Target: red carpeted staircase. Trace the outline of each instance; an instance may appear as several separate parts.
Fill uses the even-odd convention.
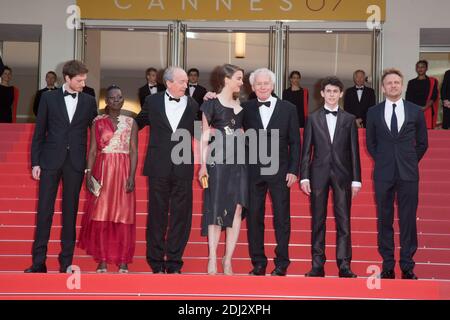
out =
[[[30,159],[30,146],[34,125],[30,124],[0,124],[0,135],[2,139],[0,146],[0,279],[13,279],[12,276],[23,279],[22,271],[31,264],[31,248],[33,239],[37,204],[38,183],[31,178]],[[420,164],[421,171],[420,194],[418,216],[419,248],[416,255],[416,272],[420,279],[450,280],[450,173],[450,131],[429,131],[429,150]],[[363,176],[363,189],[353,202],[352,215],[353,271],[363,278],[372,275],[367,269],[371,266],[381,266],[381,260],[377,251],[376,212],[371,176],[373,164],[367,153],[365,145],[365,132],[360,130],[361,157]],[[291,192],[291,205],[292,229],[290,249],[291,262],[288,275],[295,276],[302,275],[310,269],[310,215],[308,198],[301,193],[297,183]],[[185,252],[183,272],[193,276],[197,275],[206,281],[212,277],[205,276],[207,260],[207,247],[206,238],[200,236],[200,229],[202,198],[202,191],[198,183],[194,181],[193,225],[188,245]],[[129,266],[132,273],[151,272],[145,260],[145,230],[147,211],[147,178],[140,175],[148,137],[148,128],[139,134],[139,168],[137,178],[137,243],[134,263]],[[57,257],[59,250],[59,243],[61,212],[61,189],[58,194],[49,246],[47,265],[50,271],[58,271]],[[246,225],[244,221],[235,254],[233,269],[237,275],[246,275],[251,268],[247,246]],[[327,228],[327,257],[326,272],[327,276],[337,276],[337,269],[335,259],[335,228],[332,209],[329,205]],[[267,272],[272,271],[275,243],[270,202],[268,198],[266,221],[266,253],[270,260]],[[97,264],[81,250],[77,248],[75,253],[74,264],[79,266],[82,272],[93,272]],[[86,189],[82,187],[78,225],[83,214],[86,195]],[[310,295],[306,292],[301,292],[296,297],[321,297],[316,293]],[[296,281],[311,281],[301,277],[287,277]],[[397,219],[396,220],[396,245],[399,246]],[[5,291],[3,284],[7,282],[0,281],[0,295]],[[222,236],[219,252],[223,252],[224,244]],[[355,283],[365,283],[366,279],[357,279]],[[263,281],[274,281],[273,277],[266,277]],[[348,279],[331,279],[339,283]],[[395,254],[398,260],[398,246]],[[145,279],[155,279],[155,275],[150,277]],[[250,277],[237,277],[245,280]],[[339,297],[346,296],[344,291]],[[327,297],[327,293],[323,291],[323,296]],[[449,289],[446,297],[450,298]],[[334,294],[328,297],[338,297]]]

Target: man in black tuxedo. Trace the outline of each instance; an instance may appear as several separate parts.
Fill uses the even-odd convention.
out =
[[[37,117],[39,105],[42,94],[47,91],[57,89],[56,85],[57,76],[55,72],[53,71],[48,71],[46,75],[46,81],[47,85],[44,89],[38,90],[35,96],[33,107],[33,111],[35,115]]]
[[[370,107],[374,106],[376,102],[375,93],[373,89],[365,86],[366,76],[364,70],[356,70],[353,75],[355,86],[349,88],[345,91],[344,98],[344,107],[346,112],[353,114],[356,118],[356,123],[358,128],[364,128],[366,124],[366,120],[367,112]]]
[[[275,98],[271,94],[274,87],[275,77],[273,72],[265,68],[261,68],[254,71],[250,76],[250,82],[257,98],[243,103],[244,115],[244,126],[247,134],[252,130],[256,131],[257,141],[257,147],[249,157],[256,157],[256,163],[250,162],[249,168],[250,202],[247,220],[249,251],[253,267],[249,274],[254,275],[266,275],[267,258],[264,251],[264,227],[266,194],[270,192],[273,208],[274,226],[277,245],[275,249],[276,258],[274,259],[275,267],[271,274],[275,276],[285,276],[290,263],[288,250],[290,235],[290,188],[297,180],[299,168],[301,142],[296,108],[292,103]],[[260,148],[265,142],[268,147],[267,155],[272,155],[272,162],[267,164],[261,157]],[[272,135],[276,137],[278,145],[271,145]],[[270,173],[269,167],[277,169]],[[254,146],[249,145],[251,153]],[[274,153],[279,156],[273,158]],[[278,150],[272,150],[278,146]]]
[[[206,88],[198,84],[199,74],[199,70],[195,68],[192,68],[188,70],[188,76],[189,82],[188,87],[186,90],[186,95],[191,97],[197,102],[199,106],[203,103],[203,99],[207,92]],[[197,120],[201,121],[202,119],[202,113],[200,110],[197,116]]]
[[[301,167],[301,190],[310,197],[312,214],[312,269],[304,276],[311,277],[324,277],[326,225],[328,196],[331,187],[333,191],[333,206],[336,223],[337,236],[336,241],[336,260],[339,270],[339,277],[350,278],[356,278],[350,267],[352,256],[350,215],[352,198],[356,196],[361,187],[361,171],[359,150],[358,133],[354,116],[339,108],[338,103],[343,94],[343,84],[337,77],[326,77],[321,84],[321,94],[325,101],[324,107],[320,108],[309,116],[304,133]]]
[[[394,269],[395,265],[394,254],[395,249],[393,224],[394,218],[394,205],[395,195],[397,195],[400,235],[400,264],[403,279],[418,279],[413,270],[415,264],[413,258],[418,246],[417,236],[416,215],[418,203],[418,191],[419,173],[418,164],[428,148],[428,140],[426,122],[421,107],[402,99],[403,76],[399,70],[393,69],[387,69],[382,76],[382,88],[387,100],[369,109],[367,119],[366,138],[368,151],[373,158],[375,163],[373,175],[377,207],[378,247],[379,252],[383,259],[383,269],[380,278],[395,279]]]
[[[165,86],[161,84],[157,83],[157,71],[155,68],[151,67],[147,69],[145,73],[147,82],[143,87],[139,88],[139,97],[141,108],[143,107],[145,100],[147,96],[155,94],[158,92],[165,91]]]
[[[0,58],[0,75],[3,74],[4,68],[4,66],[1,55]]]
[[[95,90],[92,88],[86,85],[83,89],[83,91],[82,92],[92,96],[92,97],[96,98]]]
[[[441,89],[441,98],[443,107],[443,111],[442,128],[445,129],[449,129],[450,127],[450,70],[447,70],[444,76],[444,78]]]
[[[143,107],[136,120],[140,129],[147,125],[151,126],[151,133],[144,168],[144,175],[149,176],[149,195],[147,229],[146,237],[147,241],[147,260],[154,273],[180,273],[183,263],[182,258],[190,233],[192,217],[192,184],[194,167],[192,147],[187,162],[183,161],[179,164],[172,158],[172,149],[180,142],[171,140],[172,136],[184,131],[189,133],[189,146],[194,132],[194,123],[199,108],[197,103],[192,98],[185,95],[188,81],[186,72],[182,69],[175,67],[169,67],[164,74],[164,80],[168,90],[147,97]]]
[[[39,197],[35,238],[32,251],[33,259],[32,266],[24,271],[28,273],[45,273],[47,270],[45,262],[53,215],[55,200],[60,180],[63,180],[62,212],[61,252],[59,256],[60,272],[70,272],[72,263],[76,237],[76,218],[78,209],[79,195],[84,175],[86,160],[87,129],[97,114],[96,100],[82,92],[87,76],[88,69],[79,61],[73,60],[67,62],[63,67],[63,73],[65,84],[59,89],[45,92],[41,99],[31,149],[32,175],[34,179],[39,180]]]

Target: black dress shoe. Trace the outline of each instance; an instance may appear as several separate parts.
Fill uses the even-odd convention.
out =
[[[408,270],[410,271],[402,272],[402,279],[417,280],[418,280],[418,277],[416,276],[412,270]]]
[[[395,279],[395,274],[394,270],[383,270],[380,275],[380,278],[383,279]]]
[[[249,275],[260,276],[264,276],[266,273],[266,267],[260,266],[255,266],[249,273]]]
[[[35,266],[33,265],[30,267],[24,270],[24,273],[47,273],[47,268],[45,264],[43,264],[41,265]]]
[[[161,267],[159,268],[152,268],[152,273],[155,274],[163,274],[165,273],[165,269]]]
[[[324,277],[325,275],[324,269],[312,268],[309,272],[305,274],[305,277]]]
[[[339,277],[342,278],[357,278],[357,276],[356,274],[352,272],[350,268],[339,269]]]
[[[285,268],[280,267],[276,267],[271,273],[272,276],[286,276],[287,272],[287,269]]]
[[[166,271],[167,274],[181,274],[181,270],[177,269],[172,269],[168,268]]]

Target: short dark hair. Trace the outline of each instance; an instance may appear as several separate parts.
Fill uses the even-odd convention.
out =
[[[428,69],[428,61],[423,59],[421,60],[419,60],[416,64],[416,68],[417,68],[419,64],[424,64],[427,69]]]
[[[353,76],[354,77],[357,75],[355,74],[361,73],[365,75],[365,71],[361,69],[357,69],[359,70],[354,71]]]
[[[9,70],[12,74],[12,70],[9,66],[5,65],[4,64],[4,69],[2,73],[6,70]]]
[[[88,69],[85,64],[80,61],[76,60],[70,60],[65,63],[63,67],[63,71],[62,71],[64,78],[67,76],[71,79],[76,76],[79,75],[86,74],[88,73]]]
[[[199,70],[196,68],[190,68],[187,73],[188,75],[192,72],[196,72],[198,76],[200,75]]]
[[[329,76],[325,78],[324,78],[321,83],[321,91],[324,91],[325,87],[328,85],[339,87],[340,91],[342,91],[344,90],[344,86],[341,80],[335,76]]]
[[[154,72],[157,73],[157,69],[153,67],[149,67],[151,68],[147,68],[145,72],[146,75],[150,74],[150,72]]]
[[[111,91],[116,89],[120,90],[122,89],[118,86],[114,84],[112,85],[111,85],[106,89],[107,97],[110,92]]]
[[[384,69],[381,81],[383,83],[385,78],[389,75],[393,74],[398,75],[403,81],[403,75],[400,70],[394,68]]]
[[[300,72],[296,70],[295,70],[291,72],[289,76],[289,80],[290,79],[294,76],[292,75],[297,75],[301,78],[302,77]]]
[[[55,77],[56,78],[57,78],[57,74],[53,71],[48,71],[46,74],[46,76],[50,74],[54,75]]]

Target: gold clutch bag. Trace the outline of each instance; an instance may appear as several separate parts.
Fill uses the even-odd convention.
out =
[[[88,190],[92,193],[97,197],[99,197],[101,191],[102,185],[94,178],[96,177],[91,176],[90,179],[92,183],[92,187]]]
[[[202,188],[206,189],[207,187],[208,189],[208,176],[205,175],[201,177],[201,180]]]

